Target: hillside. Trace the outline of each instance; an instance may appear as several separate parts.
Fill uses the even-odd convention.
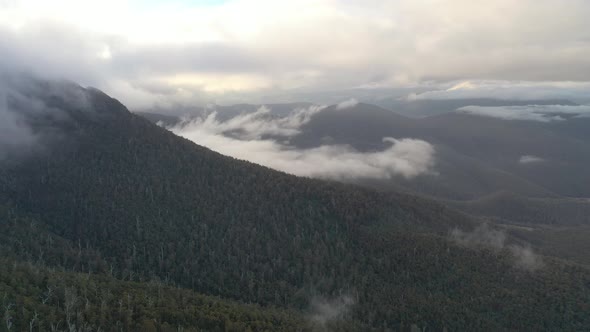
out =
[[[564,198],[531,198],[515,195],[508,192],[498,192],[498,193],[475,200],[471,201],[446,201],[447,204],[472,214],[477,215],[500,218],[522,224],[538,224],[560,226],[558,225],[578,226],[590,224],[590,200],[586,199]]]
[[[127,286],[132,294],[146,294],[146,281],[155,280],[187,291],[169,290],[178,297],[218,296],[236,311],[261,310],[262,317],[275,317],[279,326],[300,326],[300,315],[310,312],[315,298],[339,301],[346,305],[337,317],[350,321],[347,325],[356,330],[418,327],[455,330],[579,330],[590,324],[587,312],[590,305],[590,273],[584,268],[545,257],[542,267],[523,266],[510,248],[511,238],[500,248],[452,240],[448,233],[458,229],[468,232],[479,227],[478,222],[435,201],[395,192],[379,192],[350,185],[299,178],[224,156],[197,145],[128,112],[122,104],[97,90],[74,88],[85,96],[89,109],[83,110],[59,93],[39,95],[29,91],[25,94],[51,109],[62,110],[58,128],[62,133],[41,153],[32,153],[2,164],[0,179],[0,198],[7,211],[2,217],[2,234],[9,259],[38,266],[50,281],[56,277],[51,270],[63,271],[74,278],[72,285],[82,282],[71,272],[84,273],[90,281],[108,275],[113,293]],[[10,281],[9,301],[16,303],[15,311],[42,310],[37,301],[39,282]],[[46,132],[55,127],[55,120],[29,121],[35,132]],[[167,319],[180,326],[200,315],[197,307],[194,313]],[[42,309],[43,323],[58,320],[65,314]],[[18,265],[3,264],[3,276],[11,275],[5,269],[21,269]],[[25,225],[41,231],[38,238],[32,237]],[[241,303],[253,303],[263,307],[244,307]],[[286,317],[288,310],[297,310],[298,314]],[[134,325],[141,316],[130,315]],[[99,312],[89,309],[89,316]]]

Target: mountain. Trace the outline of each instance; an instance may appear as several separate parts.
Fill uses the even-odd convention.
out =
[[[182,121],[183,118],[192,118],[207,115],[215,111],[218,119],[222,121],[226,121],[239,115],[243,114],[252,113],[263,107],[269,108],[271,115],[281,117],[286,115],[299,108],[306,108],[313,105],[312,103],[300,102],[296,103],[281,103],[259,104],[212,105],[208,105],[205,107],[188,107],[152,108],[135,111],[133,112],[149,120],[154,123],[158,123],[167,127],[172,127]]]
[[[10,109],[27,115],[22,120],[34,133],[60,133],[39,152],[28,153],[0,164],[0,229],[2,257],[0,287],[10,320],[20,329],[29,323],[47,330],[57,324],[93,328],[145,330],[179,328],[221,330],[280,330],[330,329],[370,330],[424,328],[436,330],[582,330],[590,324],[590,273],[585,267],[549,257],[537,257],[517,239],[430,199],[397,192],[382,192],[347,184],[300,178],[221,155],[182,138],[128,111],[122,104],[99,91],[70,85],[65,91],[31,89],[8,98]],[[59,119],[26,112],[31,105],[60,114]],[[65,98],[70,94],[83,97],[81,101]],[[25,96],[31,103],[19,102]],[[45,294],[55,288],[54,296]]]
[[[522,224],[563,225],[575,226],[590,225],[590,200],[586,198],[533,198],[521,196],[510,192],[498,192],[491,195],[487,196],[471,201],[447,201],[446,203],[449,205],[473,214],[510,220],[517,223]]]
[[[561,226],[587,224],[584,214],[588,207],[583,179],[589,175],[585,167],[588,163],[588,141],[585,137],[590,128],[590,119],[568,116],[563,121],[545,122],[505,120],[456,112],[420,119],[411,119],[373,105],[359,103],[343,110],[335,104],[315,114],[300,129],[300,133],[288,140],[296,149],[305,149],[334,144],[348,144],[361,151],[381,151],[387,147],[382,138],[391,136],[399,138],[409,137],[425,139],[435,145],[436,153],[435,175],[424,175],[409,179],[398,177],[390,179],[354,179],[349,181],[381,190],[414,192],[444,200],[448,204],[471,214],[487,218],[497,218],[503,223]]]
[[[169,127],[173,126],[182,121],[182,120],[180,116],[168,115],[159,113],[145,112],[137,112],[135,113],[145,118],[154,123],[163,125],[164,126]]]
[[[337,105],[333,105],[314,115],[308,123],[304,124],[299,135],[291,138],[291,143],[298,148],[307,148],[319,146],[327,138],[335,144],[348,144],[359,150],[364,151],[383,149],[387,145],[382,141],[383,137],[408,137],[417,127],[417,121],[394,113],[390,111],[370,104],[359,103],[351,107],[340,110]]]
[[[364,152],[378,151],[386,149],[389,143],[382,140],[386,137],[422,139],[434,145],[437,153],[437,177],[419,177],[410,181],[395,179],[389,183],[373,183],[369,180],[360,182],[373,186],[402,188],[439,198],[473,200],[501,191],[507,191],[530,197],[588,197],[590,193],[583,184],[590,179],[585,167],[590,160],[587,132],[590,132],[590,120],[583,118],[568,119],[549,123],[533,121],[512,121],[457,112],[452,112],[420,119],[409,118],[370,104],[360,103],[347,109],[341,109],[336,105],[330,106],[312,116],[310,121],[302,125],[299,134],[289,139],[289,146],[300,149],[307,149],[329,144],[345,144]],[[226,117],[243,112],[253,112],[256,106],[234,105],[231,112],[221,113]],[[269,108],[274,117],[282,115],[287,104],[277,111]],[[223,117],[218,116],[218,120],[224,121]],[[532,157],[534,162],[526,162]],[[278,137],[276,141],[284,141]]]
[[[312,148],[324,145],[328,137],[331,144],[347,144],[361,151],[373,151],[382,150],[387,146],[382,137],[423,139],[436,148],[436,176],[420,176],[410,180],[399,178],[388,180],[359,179],[358,183],[382,189],[397,189],[404,188],[409,191],[423,194],[442,199],[461,200],[475,200],[504,191],[530,198],[590,197],[590,192],[584,184],[590,182],[590,172],[586,171],[590,160],[590,140],[587,134],[590,130],[590,120],[582,117],[549,122],[506,120],[463,113],[454,112],[418,119],[412,119],[372,105],[361,103],[345,110],[338,110],[334,106],[313,116],[310,121],[302,126],[300,134],[290,139],[290,143],[297,148]]]

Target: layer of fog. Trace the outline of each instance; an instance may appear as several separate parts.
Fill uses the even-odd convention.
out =
[[[446,85],[442,84],[437,87],[432,87],[431,91],[427,91],[409,94],[405,99],[409,101],[418,100],[439,100],[485,98],[507,100],[543,100],[554,99],[567,100],[579,103],[590,103],[590,82],[538,82],[526,81],[474,80],[472,81],[466,81],[452,82]]]
[[[450,233],[451,240],[460,245],[477,249],[485,248],[497,252],[508,250],[511,254],[515,267],[530,271],[534,271],[543,267],[544,264],[541,257],[534,253],[533,249],[528,246],[523,246],[515,244],[507,244],[507,238],[506,233],[502,230],[492,228],[486,224],[482,224],[470,232],[466,232],[459,229],[453,229]]]
[[[542,158],[537,156],[531,155],[524,155],[520,157],[518,162],[521,164],[528,164],[537,163],[545,161],[546,160]]]
[[[1,161],[9,157],[14,152],[31,147],[37,141],[37,137],[27,125],[23,124],[19,116],[10,109],[7,104],[7,93],[0,87],[0,161]]]
[[[411,178],[432,172],[435,162],[435,148],[426,141],[408,138],[396,139],[384,136],[383,141],[391,145],[383,151],[362,153],[346,145],[325,145],[309,149],[296,149],[288,145],[289,137],[299,134],[303,125],[309,121],[314,114],[326,108],[319,106],[312,106],[308,108],[296,109],[285,117],[274,117],[268,108],[262,107],[256,112],[242,114],[224,122],[218,120],[216,112],[193,119],[189,119],[170,129],[177,134],[220,153],[240,159],[246,160],[299,176],[345,180],[349,179],[364,178],[386,179],[396,176]],[[346,107],[353,107],[356,102],[346,101]]]
[[[50,98],[58,98],[67,104],[72,105],[81,110],[89,110],[89,104],[84,89],[72,83],[61,81],[53,82],[43,81],[27,75],[11,73],[0,70],[0,161],[11,159],[41,149],[45,144],[61,135],[56,126],[50,125],[69,121],[69,117],[63,110],[48,106],[44,100]]]
[[[351,309],[355,302],[352,296],[346,295],[342,295],[335,298],[316,297],[312,298],[310,305],[310,312],[308,316],[311,322],[322,330],[326,328],[326,324],[339,320],[344,319]]]
[[[342,110],[354,107],[355,106],[359,103],[358,102],[355,98],[352,98],[345,101],[341,102],[336,105],[336,109],[338,110]]]
[[[492,107],[472,106],[462,107],[456,111],[459,112],[473,115],[497,118],[505,120],[520,120],[544,122],[562,121],[568,118],[577,118],[590,117],[590,106],[584,105],[577,106],[555,105],[531,105],[527,106],[510,106]]]

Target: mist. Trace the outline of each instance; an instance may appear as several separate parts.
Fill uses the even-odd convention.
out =
[[[469,80],[444,83],[434,87],[429,91],[409,94],[406,99],[410,101],[415,100],[437,100],[466,99],[485,98],[505,100],[538,100],[557,99],[568,100],[582,104],[590,102],[588,95],[590,91],[590,84],[587,82],[576,82],[568,81],[564,82],[554,81],[513,81],[491,80]]]
[[[27,149],[34,145],[37,140],[36,136],[28,126],[19,118],[17,114],[12,111],[7,104],[7,92],[0,87],[0,161],[9,158],[9,156],[24,149]]]
[[[355,303],[353,297],[346,295],[342,295],[335,298],[330,299],[322,297],[313,297],[310,304],[310,312],[308,315],[309,320],[320,329],[325,330],[328,323],[343,319],[351,310]]]
[[[457,112],[480,116],[497,118],[504,120],[511,120],[534,121],[541,122],[564,121],[567,117],[580,118],[590,117],[590,106],[584,105],[576,106],[554,105],[530,105],[528,106],[511,106],[493,107],[471,106],[463,107],[457,110]]]
[[[537,156],[531,155],[524,155],[520,157],[518,162],[521,164],[531,164],[543,162],[546,160],[542,158]]]
[[[313,115],[324,110],[325,106],[312,106],[308,108],[296,109],[285,117],[273,117],[268,107],[261,107],[258,111],[239,115],[227,121],[220,121],[216,112],[185,121],[169,129],[177,134],[220,153],[240,159],[246,160],[288,173],[300,176],[329,179],[348,180],[363,178],[384,179],[400,176],[408,179],[425,174],[434,174],[435,160],[435,148],[429,143],[419,139],[383,137],[383,141],[390,145],[385,150],[372,152],[360,152],[347,145],[325,145],[308,149],[298,149],[289,145],[289,138],[300,134],[303,125],[310,121]],[[346,107],[353,107],[357,102],[345,101]]]
[[[358,100],[354,99],[356,98],[351,98],[351,99],[344,101],[338,104],[337,103],[336,109],[338,110],[342,110],[354,107],[355,106],[358,104]]]
[[[62,136],[60,125],[72,121],[69,115],[64,109],[46,104],[48,99],[58,100],[65,105],[84,112],[90,112],[92,108],[85,89],[73,83],[65,81],[45,81],[29,74],[4,71],[0,71],[0,161],[10,160],[43,150],[52,142]]]
[[[534,271],[542,268],[544,264],[541,257],[535,253],[529,245],[507,244],[507,236],[504,230],[491,228],[488,224],[482,224],[469,233],[456,228],[450,232],[450,239],[457,244],[466,247],[474,249],[488,249],[498,253],[504,250],[508,250],[512,257],[513,264],[516,268],[529,271]]]

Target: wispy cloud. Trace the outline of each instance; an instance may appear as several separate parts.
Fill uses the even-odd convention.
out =
[[[537,156],[531,155],[524,155],[520,157],[519,162],[521,164],[526,164],[537,163],[545,161],[546,160],[542,158]]]
[[[355,303],[354,299],[348,295],[344,295],[330,299],[323,297],[316,297],[312,298],[310,306],[311,310],[309,317],[312,323],[317,324],[319,328],[325,329],[328,323],[343,319],[349,312]]]
[[[344,101],[338,104],[337,104],[336,108],[337,110],[341,110],[351,108],[357,105],[358,103],[358,101],[356,99],[352,98],[351,99]]]
[[[505,120],[520,120],[544,122],[562,121],[569,117],[577,118],[590,116],[590,106],[584,105],[577,106],[555,105],[531,105],[527,106],[508,106],[494,107],[472,106],[463,107],[457,110],[457,112],[481,116],[497,118]]]
[[[33,145],[37,140],[36,136],[17,114],[10,109],[7,103],[7,93],[0,86],[0,161],[4,160],[13,153],[27,149]]]
[[[512,255],[514,267],[530,271],[534,271],[544,266],[542,258],[536,254],[530,246],[526,245],[507,244],[507,238],[506,234],[503,230],[495,229],[486,224],[482,224],[470,232],[466,232],[459,229],[453,229],[450,233],[450,239],[460,245],[476,249],[480,249],[484,248],[499,252],[503,250],[508,250]]]
[[[69,121],[69,116],[61,109],[47,105],[46,100],[53,98],[59,98],[65,103],[83,111],[88,111],[90,106],[85,90],[69,82],[54,82],[42,81],[26,75],[11,73],[0,71],[0,161],[6,160],[16,156],[21,156],[39,149],[61,134],[55,125]]]
[[[407,138],[397,139],[386,137],[382,140],[391,144],[386,150],[374,152],[359,152],[346,145],[325,145],[310,149],[296,149],[288,145],[288,139],[299,133],[301,125],[307,123],[313,115],[325,108],[320,106],[313,107],[295,110],[285,117],[273,117],[267,108],[263,107],[256,112],[243,114],[224,122],[218,120],[215,112],[211,114],[184,122],[170,129],[177,134],[226,155],[250,161],[295,175],[310,177],[346,180],[361,178],[374,178],[383,179],[398,176],[409,178],[432,172],[435,164],[435,148],[426,141]]]
[[[312,115],[324,109],[327,106],[313,105],[307,108],[299,108],[294,110],[286,117],[279,117],[271,115],[271,109],[265,106],[260,107],[257,111],[251,113],[245,112],[226,121],[219,121],[217,118],[217,112],[213,112],[208,115],[194,119],[188,119],[179,126],[183,128],[199,128],[207,132],[222,134],[233,133],[246,140],[259,139],[266,135],[289,137],[296,135],[300,132],[299,128],[310,120]]]
[[[544,265],[542,258],[534,252],[530,246],[521,246],[513,245],[508,247],[512,253],[515,259],[515,263],[517,267],[527,270],[532,271],[542,268]]]
[[[433,87],[432,91],[410,94],[407,98],[408,100],[441,99],[463,99],[486,98],[510,100],[541,100],[556,99],[569,100],[583,103],[590,102],[590,82],[554,81],[527,81],[481,80],[467,80],[442,84],[438,87]]]
[[[229,0],[214,6],[205,6],[197,2],[152,2],[107,0],[98,2],[81,0],[27,1],[12,0],[0,2],[0,62],[8,66],[21,66],[44,74],[61,76],[97,87],[120,99],[133,108],[170,100],[197,102],[222,101],[259,97],[287,91],[313,91],[345,89],[362,86],[402,87],[431,81],[444,82],[460,80],[493,80],[507,82],[506,89],[513,85],[518,92],[522,81],[547,82],[587,81],[590,40],[587,18],[590,2],[573,0],[565,7],[560,0],[499,0],[486,4],[465,0],[418,1],[414,0],[373,0],[369,1],[323,0],[282,1],[270,0]],[[453,95],[476,91],[463,88],[452,90]],[[572,84],[562,83],[565,91],[578,89]],[[535,90],[541,95],[548,90],[539,87]]]

